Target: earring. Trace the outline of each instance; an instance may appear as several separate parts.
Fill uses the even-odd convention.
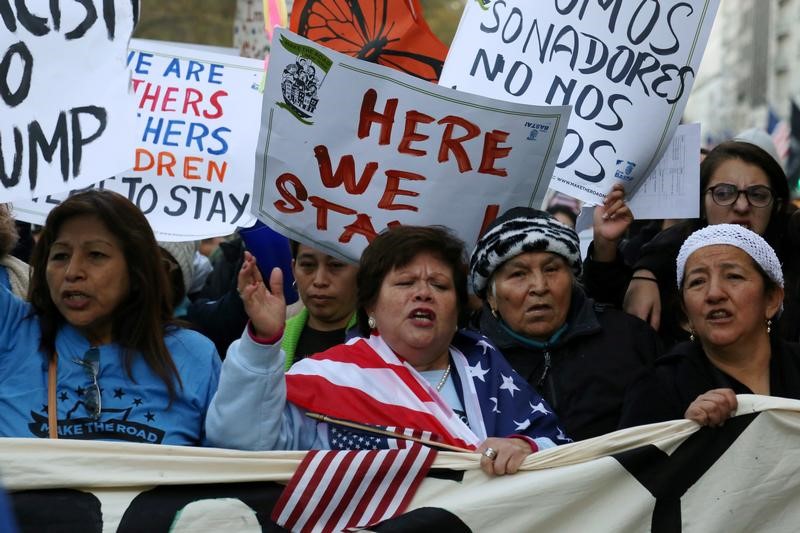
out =
[[[693,342],[695,341],[695,333],[693,329],[694,328],[690,328],[690,341]]]
[[[296,280],[293,280],[291,287],[296,290],[297,288],[297,284]]]
[[[370,329],[376,329],[377,324],[375,318],[371,316],[369,317],[368,318],[368,325]]]
[[[498,318],[497,311],[495,308],[489,308],[491,309],[491,313],[496,320]]]
[[[771,334],[771,319],[769,319],[766,321],[767,329],[766,327],[768,335],[770,332]]]

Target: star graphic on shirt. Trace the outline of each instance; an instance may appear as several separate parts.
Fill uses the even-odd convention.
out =
[[[69,398],[67,393],[66,392],[62,392],[59,397],[60,402],[61,401],[65,401]]]
[[[121,388],[118,388],[114,390],[114,398],[121,399],[125,394]]]
[[[494,348],[488,340],[483,339],[479,341],[478,340],[477,345],[483,348],[483,350],[482,354],[486,356],[486,353],[487,349],[494,350]]]
[[[133,400],[133,404],[137,406],[141,405],[143,402],[141,398],[136,398]]]
[[[532,409],[531,414],[538,412],[544,415],[550,414],[551,413],[547,410],[542,401],[540,401],[537,405],[533,405],[533,404],[529,402],[529,404],[531,408]]]
[[[48,410],[48,405],[44,404],[42,404],[41,412],[47,412]]]
[[[488,369],[484,370],[481,365],[479,360],[474,366],[468,366],[468,373],[470,377],[479,379],[483,382],[485,382],[484,376],[491,370]]]
[[[153,422],[155,417],[155,415],[150,411],[148,411],[145,416],[148,422]]]
[[[531,424],[530,420],[528,419],[527,419],[522,422],[517,422],[515,419],[514,422],[516,425],[515,431],[523,431],[529,428]]]
[[[76,390],[77,395],[80,396],[84,396],[85,392],[85,389],[82,387],[78,387]]]
[[[501,413],[501,412],[498,408],[498,399],[495,397],[490,397],[489,399],[493,402],[494,406],[493,404],[492,412],[495,413]]]
[[[515,384],[513,380],[513,376],[506,376],[501,374],[502,379],[503,383],[499,388],[502,390],[508,390],[512,397],[514,396],[514,392],[520,390]]]

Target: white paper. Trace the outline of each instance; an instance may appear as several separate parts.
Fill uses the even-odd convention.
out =
[[[134,24],[133,4],[130,0],[70,2],[56,2],[45,0],[27,0],[23,2],[4,2],[0,40],[1,84],[8,88],[0,91],[0,202],[33,197],[87,186],[103,178],[126,170],[134,140],[135,109],[129,90],[129,75],[125,65],[127,47]],[[56,7],[56,16],[51,11],[52,5]]]
[[[719,0],[663,0],[656,2],[617,1],[485,0],[468,2],[444,66],[440,84],[491,97],[531,104],[567,104],[575,106],[551,187],[593,205],[599,204],[615,183],[622,182],[628,192],[633,191],[650,174],[666,148],[681,117],[709,35]]]
[[[446,89],[381,66],[368,63],[329,50],[288,32],[279,31],[273,41],[265,92],[253,204],[259,218],[283,234],[352,261],[358,259],[371,238],[392,224],[445,225],[454,230],[470,247],[476,240],[483,225],[513,206],[539,206],[545,194],[566,129],[570,108],[520,105]]]
[[[628,203],[636,219],[664,219],[697,218],[699,214],[700,190],[700,124],[678,125],[672,140],[659,163],[651,174],[638,189]]]
[[[234,233],[236,227],[252,225],[255,221],[250,208],[261,102],[261,95],[258,90],[263,65],[261,61],[143,40],[132,40],[129,58],[138,115],[136,145],[124,154],[128,171],[92,186],[113,190],[127,197],[145,213],[160,241],[184,241]],[[50,209],[71,193],[46,195],[38,200],[15,202],[15,213],[20,220],[41,224]]]

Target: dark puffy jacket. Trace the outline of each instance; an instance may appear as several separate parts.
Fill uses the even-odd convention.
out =
[[[660,343],[654,330],[646,323],[621,311],[596,304],[577,288],[573,292],[567,320],[567,329],[554,344],[536,348],[519,340],[484,306],[474,325],[496,345],[519,374],[537,389],[555,411],[568,435],[577,441],[617,430],[625,389],[645,372],[660,353]]]
[[[720,388],[731,388],[738,394],[753,394],[750,389],[713,365],[706,356],[698,342],[684,342],[675,346],[665,355],[657,360],[652,370],[645,374],[630,387],[626,395],[620,427],[627,427],[683,418],[687,408],[700,395],[710,390]],[[772,356],[770,360],[770,395],[782,397],[800,399],[800,345],[772,338]]]

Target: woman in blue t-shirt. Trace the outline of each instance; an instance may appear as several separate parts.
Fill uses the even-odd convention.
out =
[[[6,288],[0,288],[0,436],[120,440],[135,442],[193,445],[204,443],[203,424],[207,408],[217,386],[220,362],[213,344],[200,334],[180,328],[172,321],[171,291],[152,230],[142,212],[123,196],[109,191],[92,190],[72,196],[51,211],[31,259],[30,305],[15,297]]]

